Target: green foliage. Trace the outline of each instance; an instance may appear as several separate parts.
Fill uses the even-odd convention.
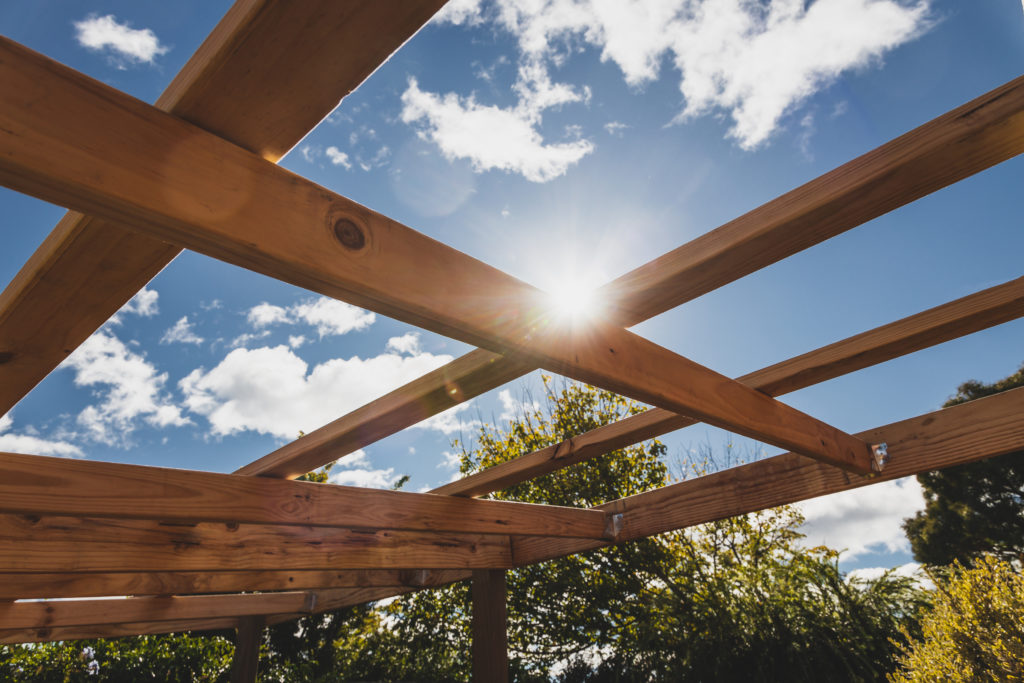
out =
[[[808,550],[799,545],[800,515],[792,508],[782,508],[508,571],[509,647],[515,681],[561,681],[881,680],[893,664],[895,645],[888,640],[903,625],[912,628],[925,596],[910,580],[889,575],[875,581],[846,581],[838,570],[836,552],[823,548]],[[470,590],[462,584],[398,598],[383,609],[382,629],[366,636],[380,659],[361,662],[345,673],[344,680],[468,680],[470,673]],[[557,390],[548,384],[547,409],[529,409],[505,429],[485,425],[478,434],[475,447],[461,451],[463,474],[489,467],[638,412],[640,407],[614,394],[572,383]],[[664,446],[655,441],[618,451],[511,488],[493,497],[537,503],[591,506],[669,483]]]
[[[1024,450],[976,462],[918,475],[927,505],[916,516],[905,521],[904,526],[917,560],[930,565],[948,565],[955,561],[969,565],[982,554],[993,553],[1007,560],[1024,561]],[[1024,385],[1024,366],[1014,374],[989,385],[972,380],[961,385],[956,395],[945,403],[946,407],[977,399]]]
[[[955,683],[975,683],[1024,680],[1024,577],[1008,563],[991,556],[983,556],[969,570],[955,563],[948,579],[937,581],[934,610],[923,619],[921,638],[902,647],[901,665],[902,671],[889,677],[893,683],[910,683],[940,681]]]
[[[150,680],[170,683],[213,682],[227,681],[234,649],[232,643],[223,637],[180,634],[160,635],[4,646],[0,646],[0,681],[43,683],[78,683],[140,681]]]

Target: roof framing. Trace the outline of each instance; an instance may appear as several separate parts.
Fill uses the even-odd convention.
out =
[[[555,326],[538,302],[536,289],[273,164],[437,10],[440,0],[401,3],[239,0],[158,101],[149,106],[3,38],[0,48],[0,183],[88,214],[69,213],[0,296],[0,415],[8,410],[185,247],[483,347],[228,475],[0,453],[0,602],[0,643],[252,626],[254,617],[283,620],[477,576],[500,584],[501,570],[1024,448],[1024,388],[851,435],[773,400],[777,396],[1024,315],[1024,277],[731,380],[624,329],[1023,152],[1024,77],[1012,81],[624,275],[601,289],[609,320],[571,329]],[[653,409],[420,495],[286,481],[541,366],[652,404]],[[702,420],[794,451],[586,510],[471,499]],[[869,445],[886,441],[892,459],[880,472]],[[17,603],[24,598],[93,598],[113,595],[140,597]]]

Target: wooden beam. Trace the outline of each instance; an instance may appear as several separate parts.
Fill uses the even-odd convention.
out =
[[[197,631],[218,631],[237,628],[238,619],[221,617],[201,620],[137,622],[69,627],[51,627],[39,629],[21,629],[0,631],[0,643],[12,644],[33,642],[66,641],[84,639],[124,637],[142,635]]]
[[[221,593],[251,591],[279,591],[311,589],[360,588],[397,590],[403,587],[420,588],[449,583],[464,578],[462,570],[305,570],[283,571],[277,570],[198,572],[175,572],[171,571],[92,573],[76,572],[0,573],[0,600],[51,598],[99,597],[125,595],[159,595]]]
[[[235,641],[235,649],[231,673],[231,683],[256,683],[258,675],[260,642],[263,625],[263,618],[250,616],[239,618]]]
[[[276,593],[248,593],[217,595],[136,597],[102,599],[22,601],[0,605],[0,630],[36,630],[44,628],[156,621],[180,621],[227,617],[248,617],[279,613],[311,613],[316,605],[317,591],[293,591]]]
[[[507,648],[506,579],[504,570],[474,570],[472,574],[472,634],[473,680],[500,683],[506,683],[509,679],[509,668]]]
[[[622,329],[599,324],[580,336],[555,326],[534,290],[514,278],[265,161],[240,148],[7,40],[0,43],[0,87],[15,95],[0,102],[0,181],[13,188],[113,220],[129,220],[154,236],[377,311],[497,351],[515,350],[551,370],[678,412],[686,412],[713,424],[862,473],[870,471],[869,445]],[[304,230],[280,231],[280,225],[304,226]]]
[[[2,514],[0,520],[0,572],[20,573],[51,573],[57,567],[63,572],[214,572],[247,570],[436,569],[507,567],[511,560],[508,536],[495,535],[389,531],[366,531],[317,527],[201,523],[194,525],[172,525],[146,521],[14,515]]]
[[[734,220],[613,281],[600,292],[603,301],[615,301],[610,307],[614,322],[629,327],[863,223],[1014,156],[1024,151],[1019,120],[1023,97],[1020,78],[931,121]],[[492,384],[475,383],[479,394],[503,384],[521,360],[476,355],[476,366],[469,361],[475,352],[434,373],[444,380],[434,386],[460,386],[460,364],[470,374],[489,368],[496,374]],[[338,457],[336,450],[331,457],[305,452],[300,442],[253,464],[255,469],[270,476],[298,476]],[[423,387],[410,384],[390,396],[390,434],[424,419],[418,391]],[[354,416],[340,429],[331,424],[318,431],[315,444],[328,453],[333,438],[346,453],[345,435],[359,430],[359,420]],[[647,296],[648,287],[660,290],[658,296]],[[536,365],[526,365],[520,374],[536,369]],[[291,467],[289,458],[303,464]]]
[[[156,106],[270,160],[277,161],[442,6],[444,0],[410,0],[399,3],[382,3],[369,0],[342,2],[308,0],[297,4],[278,0],[238,0],[156,102]],[[181,248],[133,231],[124,223],[105,221],[72,212],[66,215],[0,296],[0,415],[5,413],[180,252]]]
[[[745,384],[773,396],[794,391],[1024,316],[1024,277],[1022,277],[854,336],[738,378]],[[604,454],[697,423],[693,419],[655,408],[497,465],[434,489],[433,493],[444,495],[481,496]]]
[[[472,501],[428,494],[312,483],[53,457],[0,453],[0,512],[37,515],[140,519],[182,523],[219,522],[320,526],[341,528],[461,532],[465,533],[561,535],[602,538],[606,531],[605,514],[593,510],[499,501]]]
[[[891,460],[880,475],[869,478],[850,477],[839,471],[790,453],[732,468],[619,500],[597,507],[622,516],[618,541],[625,541],[748,513],[916,474],[993,457],[1024,448],[1024,387],[863,432],[862,438],[888,443]],[[587,542],[579,543],[525,537],[512,543],[516,565],[530,564],[605,545]]]

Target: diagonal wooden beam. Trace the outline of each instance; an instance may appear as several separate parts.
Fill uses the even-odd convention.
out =
[[[740,377],[738,381],[773,396],[794,391],[925,348],[960,337],[1024,316],[1024,276],[860,334]],[[698,422],[657,407],[481,471],[434,489],[433,493],[445,495],[481,496],[645,440],[692,425]]]
[[[0,103],[0,181],[13,188],[110,219],[130,221],[152,235],[265,274],[497,351],[520,353],[551,370],[814,457],[855,472],[870,472],[870,447],[851,436],[622,329],[598,324],[581,335],[557,327],[541,306],[537,291],[504,273],[282,169],[242,149],[14,43],[0,42],[0,87],[13,95]],[[280,230],[286,224],[304,229]]]
[[[327,527],[205,523],[184,525],[135,520],[0,514],[0,582],[4,573],[52,573],[56,567],[63,572],[115,573],[120,572],[227,572],[249,570],[435,569],[485,568],[506,567],[510,562],[509,539],[507,535],[346,529]]]
[[[1024,387],[863,432],[861,438],[887,443],[894,455],[881,474],[870,478],[853,477],[790,453],[725,470],[612,502],[597,508],[622,515],[618,542],[626,541],[917,474],[1005,454],[1024,448]],[[525,538],[512,544],[516,564],[530,564],[600,546],[605,544],[563,542],[537,538]]]
[[[444,0],[409,0],[401,3],[313,0],[296,3],[279,0],[238,0],[156,102],[156,106],[272,161],[278,160],[442,6]],[[180,252],[181,248],[133,231],[127,225],[71,213],[66,215],[0,296],[0,415],[7,412],[68,355]]]
[[[607,516],[594,510],[510,502],[468,500],[428,494],[271,479],[195,471],[18,454],[0,453],[0,512],[28,515],[144,519],[177,523],[219,522],[316,526],[340,528],[572,536],[600,538],[606,534]]]
[[[621,277],[602,289],[601,296],[610,302],[615,323],[630,326],[712,290],[1014,156],[1024,151],[1019,115],[1024,103],[1020,78],[943,115],[734,220]],[[246,473],[292,478],[373,442],[358,438],[362,424],[372,425],[371,436],[392,434],[425,418],[425,405],[433,415],[455,404],[446,400],[434,401],[448,387],[459,387],[459,396],[468,399],[499,386],[512,378],[537,368],[518,359],[477,350],[371,404],[243,468]],[[646,297],[647,287],[659,289],[659,296]],[[492,381],[476,379],[485,372],[494,372]],[[785,393],[781,388],[768,393]]]

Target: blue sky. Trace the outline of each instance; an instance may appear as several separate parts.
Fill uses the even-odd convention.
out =
[[[283,166],[545,289],[562,290],[573,283],[601,284],[1020,74],[1024,65],[1024,13],[1018,0],[841,0],[746,2],[735,0],[576,0],[456,1],[398,52],[283,159]],[[0,449],[228,472],[468,350],[461,344],[194,254],[184,254],[8,415],[0,418]],[[1017,158],[638,326],[640,334],[726,374],[738,375],[1018,276],[1024,239],[1018,206],[1023,163]],[[0,5],[3,34],[145,101],[153,101],[227,9],[228,2],[38,2]],[[934,410],[966,379],[994,380],[1012,372],[1024,361],[1023,324],[1016,322],[789,395],[786,402],[852,432]],[[522,400],[542,395],[536,374],[372,446],[335,469],[338,483],[384,486],[406,473],[412,491],[449,481],[451,438],[471,435],[476,420],[502,420]],[[842,565],[847,569],[898,565],[910,559],[898,523],[921,504],[915,482],[905,480],[805,504],[809,540],[847,548]],[[9,282],[64,210],[0,188],[0,279]],[[731,443],[743,452],[777,452],[700,425],[664,438],[673,456]]]

